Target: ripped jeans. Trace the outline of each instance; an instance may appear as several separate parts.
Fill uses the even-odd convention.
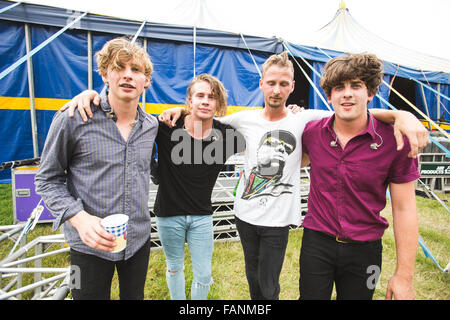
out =
[[[165,253],[167,267],[166,278],[170,294],[171,300],[186,300],[185,288],[184,265],[185,242],[187,242],[189,249],[192,263],[193,275],[193,281],[191,287],[191,300],[206,300],[212,280],[211,271],[211,264],[213,249],[213,227],[211,215],[192,215],[188,216],[156,217],[158,233]]]

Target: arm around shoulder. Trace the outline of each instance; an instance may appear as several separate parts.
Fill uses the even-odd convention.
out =
[[[404,146],[403,136],[407,136],[411,147],[411,152],[407,155],[411,158],[416,158],[418,153],[430,142],[428,135],[428,131],[419,120],[411,113],[406,111],[398,110],[372,109],[368,109],[377,120],[387,123],[394,124],[394,134],[397,145],[397,150],[401,150]]]

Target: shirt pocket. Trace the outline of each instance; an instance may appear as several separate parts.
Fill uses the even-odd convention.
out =
[[[373,192],[379,189],[374,189],[386,183],[387,175],[390,168],[380,167],[373,163],[358,162],[356,163],[347,163],[346,166],[349,181],[348,182],[355,190],[363,192]]]
[[[138,171],[143,172],[148,171],[149,174],[150,170],[150,166],[153,147],[153,141],[144,141],[138,145],[138,157],[137,161]]]

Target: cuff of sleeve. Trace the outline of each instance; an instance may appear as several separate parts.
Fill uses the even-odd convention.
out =
[[[53,223],[53,227],[52,228],[53,232],[57,230],[62,224],[71,218],[84,209],[81,199],[78,198],[74,204],[67,208],[66,212],[63,214],[58,216]]]

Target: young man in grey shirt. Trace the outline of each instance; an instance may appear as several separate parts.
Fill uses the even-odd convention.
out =
[[[71,249],[71,265],[77,267],[71,270],[74,276],[79,276],[78,288],[73,288],[72,293],[74,299],[109,299],[112,276],[116,267],[119,277],[120,299],[143,299],[144,286],[148,265],[151,226],[148,204],[150,173],[150,164],[153,145],[158,129],[158,121],[141,110],[138,105],[140,94],[149,86],[153,67],[149,57],[145,50],[127,40],[119,38],[109,41],[97,55],[99,71],[108,89],[106,93],[102,94],[99,106],[93,106],[93,112],[98,114],[87,124],[78,115],[74,120],[69,118],[67,113],[58,112],[53,119],[42,154],[40,167],[35,179],[37,193],[41,195],[46,205],[56,218],[53,227],[54,231],[63,224],[65,237]],[[114,236],[106,232],[100,224],[101,218],[121,212],[129,217],[127,232],[127,245],[124,251],[112,253],[115,245]]]

